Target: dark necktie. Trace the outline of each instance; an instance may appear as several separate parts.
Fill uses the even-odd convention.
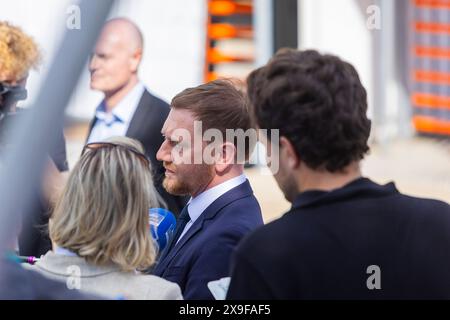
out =
[[[185,206],[181,212],[177,220],[177,225],[174,233],[170,243],[168,246],[167,254],[174,247],[183,231],[186,225],[190,220],[189,212],[188,211],[188,206]]]

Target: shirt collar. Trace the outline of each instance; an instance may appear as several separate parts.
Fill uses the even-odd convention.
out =
[[[208,189],[200,194],[194,198],[190,198],[188,205],[188,211],[191,220],[193,224],[205,210],[216,200],[224,194],[234,188],[244,183],[247,179],[245,175],[241,173],[241,175],[228,180],[212,188]]]
[[[75,253],[71,251],[60,247],[56,247],[54,251],[56,253],[54,254],[60,255],[76,257],[78,255],[76,254]]]
[[[97,108],[96,111],[96,118],[103,121],[107,122],[111,122],[115,119],[121,122],[125,123],[129,123],[134,113],[145,90],[145,87],[142,82],[138,82],[134,87],[112,110],[111,114],[107,115],[105,101],[103,100]]]

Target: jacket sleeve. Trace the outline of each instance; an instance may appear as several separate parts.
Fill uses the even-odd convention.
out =
[[[57,125],[55,134],[57,135],[56,144],[51,149],[49,153],[50,158],[51,158],[60,172],[64,172],[69,170],[68,162],[67,158],[66,145],[65,139],[62,126],[58,126]]]

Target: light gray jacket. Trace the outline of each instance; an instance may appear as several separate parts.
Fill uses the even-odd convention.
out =
[[[88,264],[85,259],[77,256],[70,256],[62,255],[49,251],[34,266],[26,265],[24,267],[38,272],[51,279],[58,280],[66,283],[69,289],[77,289],[113,299],[154,300],[183,300],[180,288],[177,284],[170,282],[159,277],[130,272],[123,272],[116,266],[109,266],[101,267]]]

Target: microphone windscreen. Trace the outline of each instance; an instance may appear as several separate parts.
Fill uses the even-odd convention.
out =
[[[176,219],[174,214],[167,209],[159,208],[152,208],[149,210],[150,228],[151,234],[156,243],[158,247],[158,251],[162,252],[173,234],[176,226]]]

